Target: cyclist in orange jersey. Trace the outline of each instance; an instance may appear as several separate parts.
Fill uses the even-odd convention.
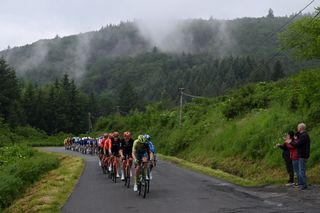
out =
[[[99,165],[101,165],[103,167],[107,168],[106,165],[107,167],[106,162],[106,157],[104,149],[104,146],[108,137],[108,133],[104,133],[104,135],[99,145],[99,157],[100,161]],[[104,172],[105,174],[105,170],[103,170]]]
[[[107,140],[105,141],[104,148],[107,158],[106,160],[106,164],[109,172],[111,172],[111,164],[110,159],[111,161],[111,155],[109,151],[109,148],[111,145],[110,146],[111,142],[111,138],[113,138],[113,133],[109,133]]]

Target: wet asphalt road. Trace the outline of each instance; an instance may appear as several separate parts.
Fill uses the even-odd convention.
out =
[[[231,213],[246,212],[320,212],[320,206],[318,202],[308,202],[307,192],[299,192],[286,189],[260,188],[247,188],[241,187],[210,177],[184,169],[163,161],[159,161],[156,168],[153,173],[153,179],[151,182],[150,192],[145,200],[132,190],[124,187],[123,182],[119,181],[115,184],[103,174],[98,164],[98,160],[97,156],[92,156],[84,155],[71,151],[66,151],[61,147],[58,148],[46,148],[46,150],[66,153],[83,157],[85,160],[85,168],[81,177],[74,190],[61,211],[67,213],[115,212],[120,213],[135,213],[140,212],[165,213],[192,213],[227,212]],[[302,198],[293,199],[289,197],[298,193],[306,193]]]

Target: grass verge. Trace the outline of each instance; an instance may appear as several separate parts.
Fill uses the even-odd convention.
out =
[[[231,183],[236,184],[242,186],[257,186],[262,185],[260,184],[262,183],[249,180],[247,180],[237,176],[229,174],[220,170],[218,170],[207,167],[193,163],[175,157],[163,155],[158,153],[157,156],[162,160],[168,161],[173,163],[184,168],[193,170],[194,171],[220,179],[227,181]]]
[[[51,171],[42,177],[40,181],[36,182],[33,186],[26,190],[26,192],[21,196],[22,198],[15,201],[11,206],[4,210],[4,213],[33,212],[61,212],[61,208],[68,198],[72,191],[79,178],[84,167],[84,161],[82,158],[60,154],[55,154],[59,156],[60,166],[56,169]]]

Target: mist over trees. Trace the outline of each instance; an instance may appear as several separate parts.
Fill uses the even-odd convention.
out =
[[[61,38],[57,36],[53,39],[41,40],[32,44],[21,47],[16,47],[0,52],[0,57],[3,56],[9,64],[17,71],[17,75],[41,84],[54,81],[62,76],[66,73],[77,81],[81,80],[89,67],[94,66],[98,62],[104,59],[127,56],[134,56],[152,51],[155,46],[159,52],[165,53],[182,54],[198,54],[209,53],[214,59],[228,57],[232,55],[234,57],[242,57],[249,56],[260,60],[268,57],[276,51],[278,46],[278,40],[276,36],[270,37],[273,32],[289,20],[289,17],[263,17],[261,18],[244,18],[232,20],[218,20],[211,18],[207,20],[203,19],[194,19],[175,21],[169,23],[161,24],[165,27],[159,27],[157,23],[152,23],[147,24],[140,21],[130,22],[123,22],[118,25],[109,25],[101,28],[100,30]]]
[[[221,95],[229,90],[251,82],[277,80],[285,75],[284,67],[288,67],[279,61],[268,64],[262,60],[258,61],[250,57],[226,57],[222,59],[216,59],[210,54],[189,54],[177,55],[152,52],[139,55],[135,57],[127,57],[102,60],[89,68],[83,79],[81,84],[84,91],[99,94],[104,91],[108,91],[121,99],[125,89],[134,91],[134,95],[128,95],[130,102],[126,104],[122,101],[117,104],[126,108],[133,109],[127,106],[134,104],[135,99],[131,100],[133,96],[137,97],[138,102],[147,103],[160,101],[169,101],[174,104],[177,100],[179,87],[183,87],[190,93],[201,96],[210,97]],[[124,82],[130,82],[130,85],[123,88]]]
[[[88,96],[80,91],[76,86],[73,80],[69,79],[68,75],[64,75],[62,79],[50,84],[43,86],[39,86],[33,83],[23,83],[16,78],[14,69],[8,66],[8,65],[4,59],[0,58],[0,118],[4,119],[4,121],[12,127],[27,125],[43,130],[49,134],[53,134],[61,132],[76,133],[86,132],[87,128],[87,124],[88,118],[87,114],[90,108]]]

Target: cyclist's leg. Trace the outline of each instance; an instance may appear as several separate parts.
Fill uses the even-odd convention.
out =
[[[132,176],[132,170],[131,169],[133,160],[132,156],[129,156],[128,160],[127,161],[128,171],[128,175]]]
[[[143,173],[146,179],[148,180],[149,179],[148,174],[148,163],[149,161],[147,156],[144,156],[142,160],[143,162]]]
[[[127,161],[125,157],[123,157],[125,158],[121,160],[121,180],[125,180],[125,173],[127,176],[126,171],[126,167]]]
[[[139,190],[137,189],[137,185],[139,178],[141,170],[141,164],[140,166],[142,159],[142,155],[138,153],[137,152],[136,158],[137,162],[135,162],[135,169],[134,184],[134,191],[135,191]]]
[[[115,162],[116,172],[117,178],[120,178],[119,171],[119,157],[117,153],[115,157]]]
[[[111,172],[112,164],[112,156],[108,156],[107,161],[106,159],[107,164],[108,165],[106,165],[109,172]]]

